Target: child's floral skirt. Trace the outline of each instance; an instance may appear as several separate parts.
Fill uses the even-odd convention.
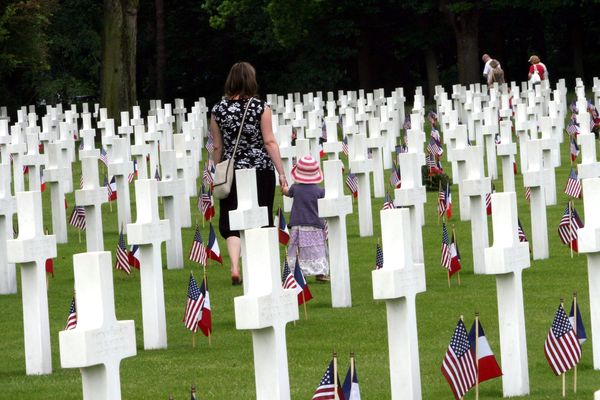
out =
[[[290,241],[288,245],[288,263],[292,271],[298,254],[299,264],[305,276],[325,275],[329,275],[329,270],[327,244],[325,233],[323,229],[311,226],[293,226],[290,231]]]

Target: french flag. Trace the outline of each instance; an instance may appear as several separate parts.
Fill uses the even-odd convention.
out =
[[[205,336],[209,336],[212,332],[212,313],[211,309],[209,293],[205,278],[201,284],[200,291],[204,297],[204,303],[199,317],[198,326],[201,330]]]
[[[471,347],[476,352],[479,370],[478,371],[478,383],[501,376],[502,376],[502,372],[492,351],[478,318],[476,318],[469,332],[469,339]]]
[[[294,278],[299,286],[300,290],[298,290],[298,305],[302,305],[303,303],[307,302],[312,299],[312,295],[310,291],[309,287],[305,279],[301,269],[299,265],[299,261],[297,257],[294,270]]]
[[[46,184],[44,176],[44,172],[43,167],[40,171],[40,191],[43,193],[46,189]]]
[[[129,253],[128,262],[129,260],[129,265],[139,270],[140,268],[140,253],[139,246],[137,245],[133,245],[130,250]]]
[[[117,200],[117,189],[116,180],[115,176],[113,176],[110,181],[109,186],[109,201],[113,201]]]
[[[210,229],[208,241],[206,249],[207,255],[208,258],[216,261],[222,264],[222,257],[220,253],[220,249],[218,243],[215,232],[211,223],[210,225]]]
[[[286,219],[280,207],[278,210],[276,220],[277,218],[277,222],[276,224],[278,228],[278,231],[279,243],[285,246],[289,243],[290,235],[287,226]]]

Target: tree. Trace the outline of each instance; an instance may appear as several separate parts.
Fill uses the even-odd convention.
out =
[[[137,34],[137,16],[139,0],[104,0],[104,26],[102,42],[101,104],[108,109],[108,114],[118,120],[120,111],[129,110],[136,102],[136,56]]]

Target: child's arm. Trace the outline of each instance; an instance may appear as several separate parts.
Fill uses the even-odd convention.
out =
[[[294,185],[293,184],[290,186],[281,186],[281,190],[282,194],[288,197],[293,197],[293,189]]]

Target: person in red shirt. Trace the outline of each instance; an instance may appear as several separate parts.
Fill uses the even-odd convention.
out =
[[[528,78],[530,81],[534,73],[536,70],[540,78],[540,80],[545,80],[547,76],[546,69],[545,65],[544,64],[540,62],[540,58],[536,55],[532,55],[529,59],[529,62],[531,65],[529,69]]]

